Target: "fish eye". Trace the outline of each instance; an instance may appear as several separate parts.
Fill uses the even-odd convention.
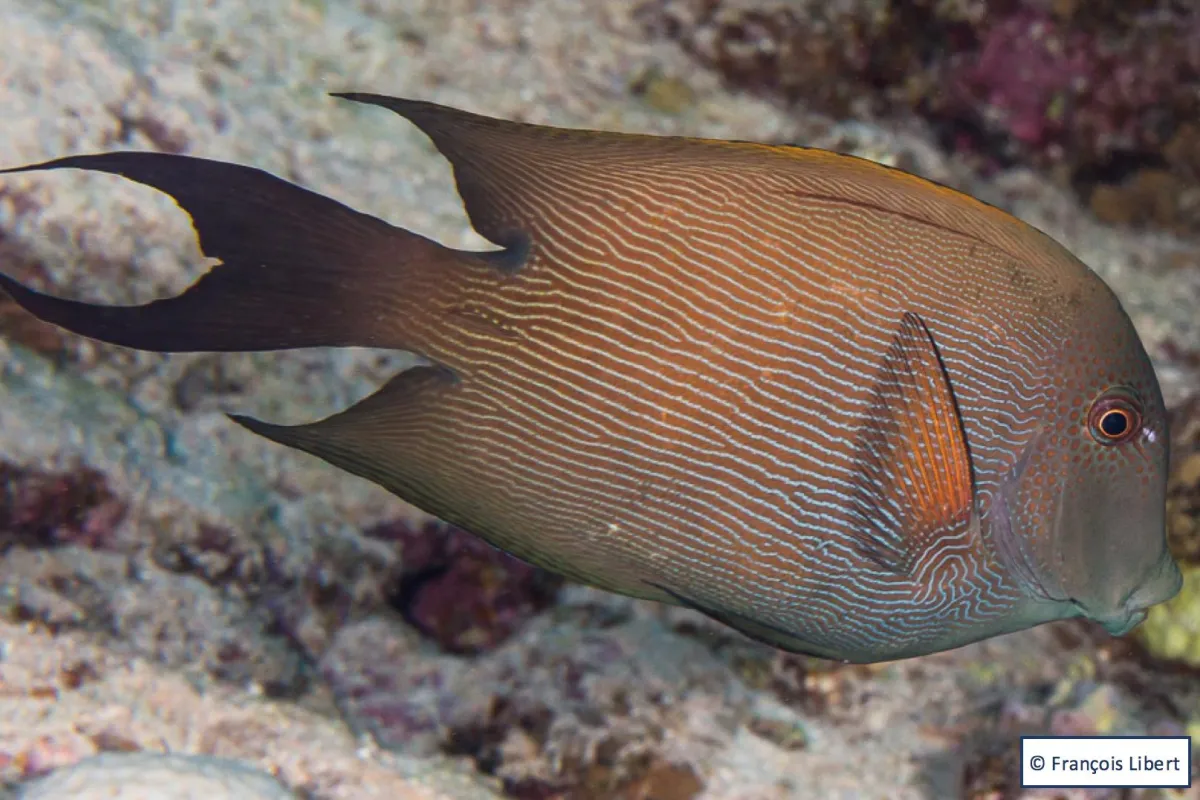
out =
[[[1129,441],[1142,430],[1142,415],[1140,405],[1132,398],[1123,393],[1112,393],[1100,397],[1093,404],[1089,414],[1089,428],[1093,437],[1102,444],[1108,445],[1119,444]]]

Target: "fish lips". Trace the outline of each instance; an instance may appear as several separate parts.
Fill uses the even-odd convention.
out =
[[[1118,637],[1127,634],[1143,622],[1146,618],[1148,613],[1145,609],[1137,610],[1127,610],[1120,613],[1101,618],[1095,619],[1111,636]]]
[[[1130,632],[1145,620],[1151,607],[1170,600],[1182,589],[1183,577],[1178,565],[1169,553],[1164,553],[1153,574],[1149,575],[1126,596],[1115,611],[1108,613],[1098,613],[1075,600],[1071,601],[1082,614],[1095,620],[1112,636],[1122,636]]]

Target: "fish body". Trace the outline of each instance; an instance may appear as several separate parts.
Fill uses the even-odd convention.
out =
[[[43,295],[3,277],[0,286],[31,313],[84,335],[136,348],[163,351],[227,351],[358,345],[407,349],[427,359],[352,408],[317,423],[288,427],[234,417],[253,431],[344,468],[534,564],[618,593],[686,605],[784,650],[867,663],[918,655],[1081,613],[1122,634],[1179,589],[1181,575],[1164,542],[1167,428],[1161,394],[1147,355],[1114,294],[1084,264],[1047,236],[990,205],[901,171],[816,149],[560,129],[503,121],[418,101],[355,93],[346,98],[387,108],[417,124],[450,162],[472,226],[500,249],[478,253],[453,250],[257,170],[182,156],[127,152],[71,157],[15,170],[79,168],[117,173],[168,192],[192,215],[204,251],[223,262],[181,296],[138,307],[103,307]]]

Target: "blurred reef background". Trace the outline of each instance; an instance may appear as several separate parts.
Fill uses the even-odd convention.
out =
[[[1021,733],[1200,733],[1200,10],[1191,0],[80,0],[0,0],[0,167],[107,148],[179,152],[255,165],[456,247],[475,246],[445,164],[421,135],[397,117],[330,99],[327,91],[358,90],[417,97],[532,123],[820,145],[898,166],[962,189],[1013,212],[1059,239],[1106,279],[1129,310],[1157,366],[1174,425],[1169,534],[1187,574],[1184,593],[1121,641],[1084,622],[1058,623],[935,656],[866,668],[779,654],[687,612],[565,584],[420,515],[373,486],[235,428],[224,409],[294,424],[351,404],[409,361],[394,353],[355,351],[162,358],[69,337],[0,306],[0,797],[97,797],[109,785],[159,786],[153,797],[272,798],[520,798],[524,800],[770,800],[774,798],[1200,798],[1200,791],[1022,792],[1016,776]],[[94,301],[139,302],[180,291],[206,269],[185,215],[163,196],[111,177],[60,174],[0,180],[0,268],[39,287]]]

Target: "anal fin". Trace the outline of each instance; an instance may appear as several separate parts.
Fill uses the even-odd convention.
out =
[[[691,598],[657,583],[648,582],[649,585],[671,597],[678,604],[703,614],[741,633],[751,639],[781,650],[788,652],[828,659],[832,657],[820,647],[809,642],[796,635],[769,623],[754,619],[735,611],[719,609]]]
[[[252,431],[281,444],[310,453],[335,466],[380,485],[408,502],[435,514],[441,500],[437,487],[427,485],[416,476],[428,471],[412,449],[415,443],[435,438],[442,432],[433,416],[446,397],[459,384],[456,375],[444,366],[417,366],[398,374],[373,394],[347,409],[317,422],[292,426],[273,424],[238,415],[230,415],[232,420]]]

